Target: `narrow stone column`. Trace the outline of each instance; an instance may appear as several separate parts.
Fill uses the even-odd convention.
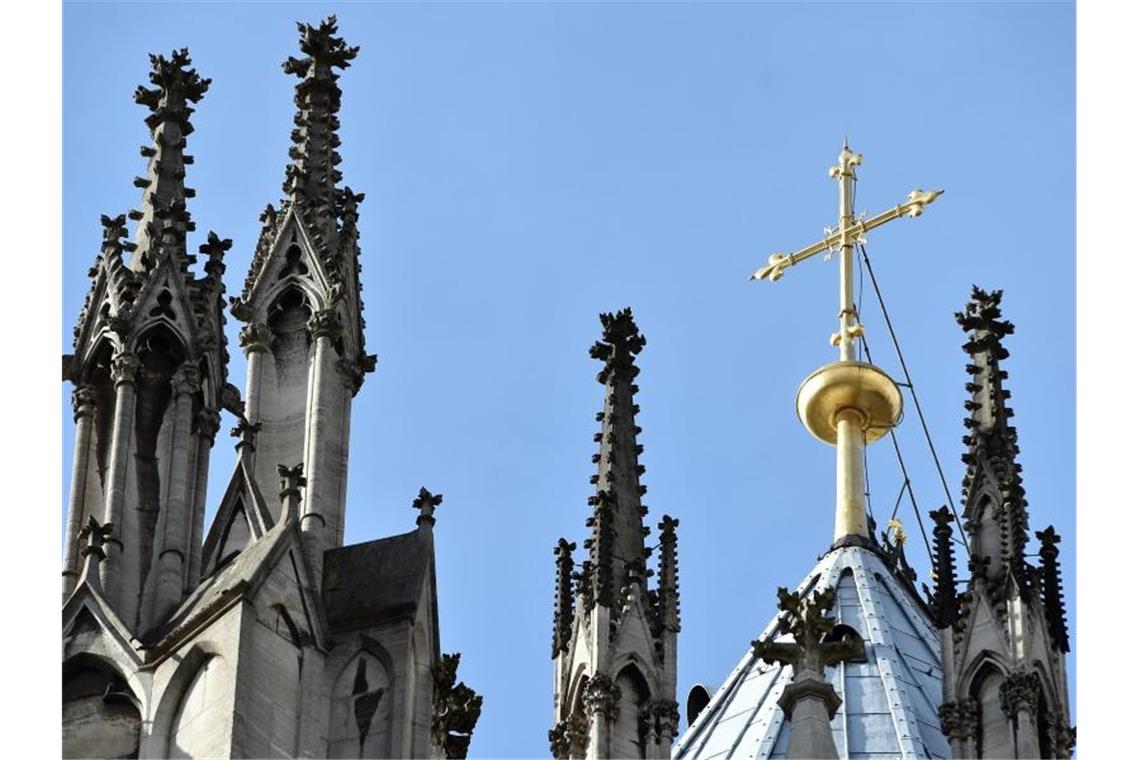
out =
[[[124,541],[132,538],[123,535],[123,524],[128,464],[133,452],[133,430],[136,395],[135,384],[141,364],[134,352],[122,350],[113,357],[111,372],[116,391],[116,398],[111,443],[108,460],[104,518],[103,523],[111,525],[116,536],[109,536],[104,543],[105,560],[98,565],[101,582],[109,601],[121,612],[123,603],[123,589],[129,587],[128,569],[123,560]]]
[[[584,707],[590,716],[589,741],[587,749],[587,758],[597,759],[610,757],[610,740],[612,723],[615,717],[621,695],[620,689],[609,676],[603,673],[597,673],[587,681],[583,696]]]
[[[160,521],[160,543],[151,569],[152,577],[147,579],[150,590],[142,616],[148,626],[154,626],[179,603],[186,584],[186,568],[189,550],[189,527],[193,485],[190,476],[191,459],[196,456],[197,442],[191,431],[193,420],[193,395],[199,391],[201,382],[199,370],[191,365],[185,364],[176,370],[171,380],[173,399],[173,422],[171,456],[168,472],[167,502]]]
[[[830,683],[819,674],[803,669],[786,688],[778,701],[790,724],[789,744],[786,757],[790,760],[828,760],[839,757],[830,728],[830,723],[842,701]]]
[[[189,530],[190,536],[189,553],[185,591],[188,592],[198,585],[201,568],[202,539],[210,454],[217,433],[220,427],[220,415],[216,410],[202,409],[197,412],[195,419],[195,432],[197,436],[197,454],[195,462],[196,479]]]
[[[266,359],[270,351],[274,338],[272,331],[267,325],[260,323],[250,323],[239,332],[239,344],[247,360],[247,380],[244,413],[246,419],[251,423],[258,423],[261,418],[260,410],[262,391],[262,385],[265,381],[264,374],[267,366]]]
[[[314,343],[311,356],[309,383],[309,394],[303,462],[309,475],[302,506],[301,523],[303,549],[315,589],[319,591],[322,583],[324,551],[331,546],[335,535],[335,504],[337,484],[335,480],[340,468],[333,458],[340,412],[339,395],[341,382],[335,377],[337,356],[332,338],[340,332],[340,320],[334,310],[314,312],[309,324]]]
[[[84,385],[76,388],[72,394],[72,401],[75,425],[75,450],[72,477],[70,486],[62,596],[65,602],[74,589],[79,576],[80,564],[79,534],[82,527],[84,514],[88,509],[88,484],[95,442],[93,432],[96,407],[96,395],[93,388]]]

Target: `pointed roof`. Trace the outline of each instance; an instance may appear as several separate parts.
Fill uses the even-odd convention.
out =
[[[827,668],[826,676],[843,701],[830,725],[840,758],[950,757],[949,745],[941,732],[937,710],[942,700],[942,675],[939,638],[923,608],[874,549],[848,545],[828,552],[807,575],[797,590],[802,594],[826,588],[836,589],[835,615],[838,624],[852,627],[866,641],[866,661],[846,662]],[[792,665],[766,664],[749,648],[710,702],[674,745],[673,758],[778,758],[786,756],[790,726],[777,702],[792,677]],[[759,637],[762,641],[792,639],[777,636],[778,616],[769,623]]]

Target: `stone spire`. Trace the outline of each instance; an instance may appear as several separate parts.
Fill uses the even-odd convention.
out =
[[[643,568],[650,551],[645,547],[645,538],[649,532],[641,520],[647,511],[640,501],[647,488],[639,483],[645,468],[637,462],[643,447],[636,441],[641,429],[634,422],[640,407],[633,401],[639,387],[633,382],[640,371],[633,361],[647,343],[638,330],[630,308],[611,314],[602,314],[603,337],[590,348],[590,357],[603,361],[604,365],[596,379],[606,387],[604,409],[597,415],[603,430],[594,436],[600,450],[593,458],[599,469],[590,481],[596,486],[595,494],[588,499],[594,511],[587,523],[594,533],[586,542],[593,571],[593,602],[612,607],[615,593],[625,584],[629,570],[637,566]]]
[[[149,159],[146,175],[135,179],[135,185],[143,189],[142,208],[129,214],[138,224],[135,250],[129,268],[138,271],[149,269],[162,256],[175,256],[184,272],[194,257],[186,257],[186,232],[195,230],[186,207],[186,199],[194,197],[194,190],[185,186],[186,166],[194,162],[192,156],[184,154],[186,138],[193,130],[189,118],[194,110],[190,104],[198,102],[207,91],[211,80],[201,78],[192,67],[187,48],[172,52],[169,58],[159,55],[150,55],[152,69],[149,78],[155,88],[137,87],[135,101],[151,110],[146,122],[152,134],[152,145],[141,147],[141,154]]]
[[[1069,652],[1068,629],[1059,566],[1057,544],[1062,540],[1051,525],[1044,530],[1035,534],[1041,543],[1039,552],[1041,559],[1040,574],[1042,585],[1042,595],[1049,632],[1054,646],[1062,652]]]
[[[567,652],[572,632],[574,609],[574,592],[572,584],[573,566],[574,566],[572,554],[577,545],[560,538],[554,552],[556,559],[556,576],[552,657],[557,657],[559,652]]]
[[[651,553],[644,540],[650,531],[641,521],[647,510],[640,501],[645,491],[639,480],[645,469],[637,462],[643,448],[636,441],[641,429],[635,424],[638,369],[633,362],[646,343],[628,309],[600,316],[604,336],[590,348],[590,356],[605,363],[596,378],[605,388],[605,405],[596,418],[603,428],[595,437],[600,449],[592,458],[598,469],[591,479],[596,491],[588,500],[593,510],[585,525],[593,531],[583,544],[589,555],[574,573],[573,544],[561,539],[557,546],[553,650],[556,677],[555,722],[549,736],[555,757],[610,758],[667,758],[678,727],[679,713],[676,698],[676,639],[680,628],[675,519],[665,516],[659,525],[661,531],[658,585],[651,590],[646,562]]]
[[[680,630],[680,599],[679,590],[676,529],[679,524],[679,520],[666,515],[658,525],[660,532],[660,546],[658,550],[658,587],[659,623],[661,628],[677,634]]]
[[[302,23],[298,24],[304,58],[289,57],[283,65],[284,71],[302,79],[296,88],[295,101],[298,110],[294,118],[295,128],[291,135],[293,146],[289,152],[292,162],[287,168],[283,190],[290,201],[304,198],[315,206],[327,208],[331,214],[339,195],[336,186],[342,177],[337,167],[341,159],[336,149],[341,144],[337,132],[340,125],[337,116],[341,103],[341,91],[337,83],[339,76],[334,70],[347,68],[358,53],[360,47],[349,47],[342,38],[335,36],[338,28],[334,14],[316,27]]]
[[[928,514],[935,523],[934,533],[934,563],[935,589],[930,606],[932,610],[936,627],[942,629],[950,625],[957,616],[957,599],[951,523],[953,516],[946,505]]]
[[[1069,757],[1073,738],[1069,718],[1065,656],[1068,647],[1061,596],[1055,533],[1051,527],[1037,534],[1041,542],[1041,567],[1028,566],[1025,555],[1028,533],[1027,504],[1017,457],[1019,450],[1005,383],[1009,376],[1000,363],[1010,355],[1001,341],[1015,330],[1010,322],[1001,319],[1001,291],[988,292],[974,286],[970,303],[955,317],[970,338],[962,348],[970,355],[969,373],[964,463],[966,467],[963,490],[969,557],[969,579],[964,591],[949,602],[953,590],[944,586],[943,574],[950,571],[948,509],[932,514],[936,522],[938,586],[935,610],[941,632],[943,679],[942,730],[950,742],[953,757]]]
[[[970,414],[964,421],[969,433],[962,438],[968,449],[962,458],[967,467],[963,490],[967,530],[971,533],[971,556],[976,555],[985,568],[986,576],[996,582],[1009,574],[1023,587],[1027,584],[1025,548],[1028,538],[1027,507],[1021,476],[1021,466],[1015,460],[1019,452],[1016,429],[1008,421],[1015,415],[1008,403],[1010,392],[1003,387],[1008,374],[999,364],[1010,355],[1001,343],[1003,338],[1013,333],[1014,325],[1001,319],[1001,290],[987,292],[975,286],[965,311],[955,315],[959,324],[971,337],[962,347],[972,358],[966,368],[971,377],[965,388],[971,394],[965,405]]]

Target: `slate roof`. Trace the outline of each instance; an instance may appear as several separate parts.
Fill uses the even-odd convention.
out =
[[[827,553],[798,587],[802,594],[816,588],[835,587],[838,595],[833,613],[838,622],[853,627],[867,641],[866,662],[850,662],[827,668],[827,676],[843,701],[830,725],[839,758],[949,758],[949,743],[940,731],[937,710],[941,702],[942,671],[938,636],[925,612],[873,550],[850,545]],[[750,645],[745,655],[694,722],[674,745],[673,758],[785,758],[790,728],[776,702],[792,675],[791,665],[767,664],[753,655]],[[774,638],[777,620],[773,618],[759,638]]]
[[[430,565],[432,546],[427,534],[418,530],[373,541],[328,550],[324,556],[323,597],[326,621],[333,629],[340,629],[370,624],[379,619],[414,614],[418,604],[425,577]]]

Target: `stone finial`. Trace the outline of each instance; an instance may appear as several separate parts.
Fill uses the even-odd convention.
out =
[[[208,277],[215,281],[220,282],[225,271],[224,256],[232,247],[233,241],[228,238],[222,239],[213,231],[208,231],[207,242],[199,246],[199,252],[207,257],[204,267]]]
[[[755,640],[752,644],[754,654],[767,662],[777,661],[792,665],[795,672],[807,671],[823,674],[824,667],[861,656],[864,650],[863,639],[857,634],[847,631],[837,640],[826,640],[836,626],[836,620],[827,614],[832,608],[835,600],[835,589],[818,590],[809,598],[802,598],[798,592],[790,592],[782,586],[778,590],[779,608],[782,613],[779,622],[779,633],[792,635],[794,644]]]
[[[293,200],[303,199],[330,212],[337,201],[336,183],[341,180],[341,174],[335,167],[342,161],[335,148],[341,143],[335,131],[340,127],[336,114],[340,109],[341,91],[337,84],[339,76],[333,69],[346,69],[359,51],[359,47],[350,47],[337,35],[336,16],[331,16],[316,27],[299,22],[300,46],[305,58],[289,57],[283,65],[284,72],[301,78],[296,88],[295,101],[298,111],[294,119],[297,128],[292,133],[293,146],[289,153],[294,162],[287,168],[283,190]]]
[[[256,436],[262,427],[262,423],[252,423],[243,415],[239,417],[238,424],[230,430],[230,435],[239,439],[235,447],[238,452],[243,455],[253,452],[256,448]]]
[[[434,494],[422,486],[418,495],[411,506],[419,512],[416,521],[417,525],[423,527],[430,527],[435,525],[434,511],[442,502],[443,498],[443,494]]]
[[[303,474],[303,463],[299,463],[291,468],[280,463],[277,467],[281,485],[279,495],[282,503],[281,520],[292,519],[298,517],[301,498],[301,488],[307,485],[307,481]]]
[[[598,315],[603,327],[603,338],[590,348],[590,357],[605,361],[605,367],[598,373],[598,382],[605,384],[613,372],[623,372],[630,381],[640,373],[634,364],[634,357],[639,354],[646,344],[646,340],[639,331],[633,317],[631,308],[627,307],[615,313],[605,313]]]
[[[193,257],[186,253],[186,233],[195,229],[184,202],[194,195],[194,190],[185,186],[185,168],[193,158],[184,154],[185,138],[194,131],[189,119],[193,111],[191,104],[199,102],[209,88],[210,80],[202,77],[192,68],[188,51],[184,48],[172,52],[169,58],[159,55],[151,55],[150,89],[141,85],[135,92],[135,101],[150,111],[146,123],[152,134],[153,143],[141,151],[149,159],[146,177],[136,178],[135,185],[143,189],[142,207],[130,215],[138,221],[138,246],[130,266],[137,271],[150,269],[159,258],[165,255],[176,257],[182,270],[186,271]]]
[[[1058,557],[1059,552],[1057,546],[1061,539],[1052,526],[1049,526],[1036,534],[1041,546],[1039,552],[1041,559],[1040,573],[1043,581],[1042,596],[1047,624],[1054,646],[1063,652],[1069,652],[1069,640],[1064,601]]]
[[[660,547],[658,551],[658,599],[662,626],[666,629],[675,632],[680,632],[680,611],[679,576],[677,554],[677,540],[676,529],[680,521],[665,515],[658,525],[660,532]]]
[[[466,758],[473,731],[481,714],[482,697],[464,683],[457,681],[457,672],[460,659],[460,653],[442,654],[439,662],[432,669],[434,682],[433,701],[432,737],[436,746],[443,750],[446,758]]]
[[[574,564],[572,555],[577,545],[560,538],[554,550],[556,561],[556,576],[554,626],[552,652],[552,658],[556,658],[560,652],[568,651],[572,630],[574,610],[573,571]]]
[[[952,537],[951,521],[954,517],[946,505],[928,514],[934,522],[934,561],[935,589],[932,601],[935,626],[940,629],[946,628],[956,620],[958,611]]]
[[[84,565],[81,576],[80,583],[85,582],[97,590],[101,588],[98,569],[99,565],[107,556],[104,546],[111,538],[114,526],[110,523],[103,524],[91,513],[87,522],[78,534],[77,539],[84,546],[81,550],[81,555],[84,559]]]

